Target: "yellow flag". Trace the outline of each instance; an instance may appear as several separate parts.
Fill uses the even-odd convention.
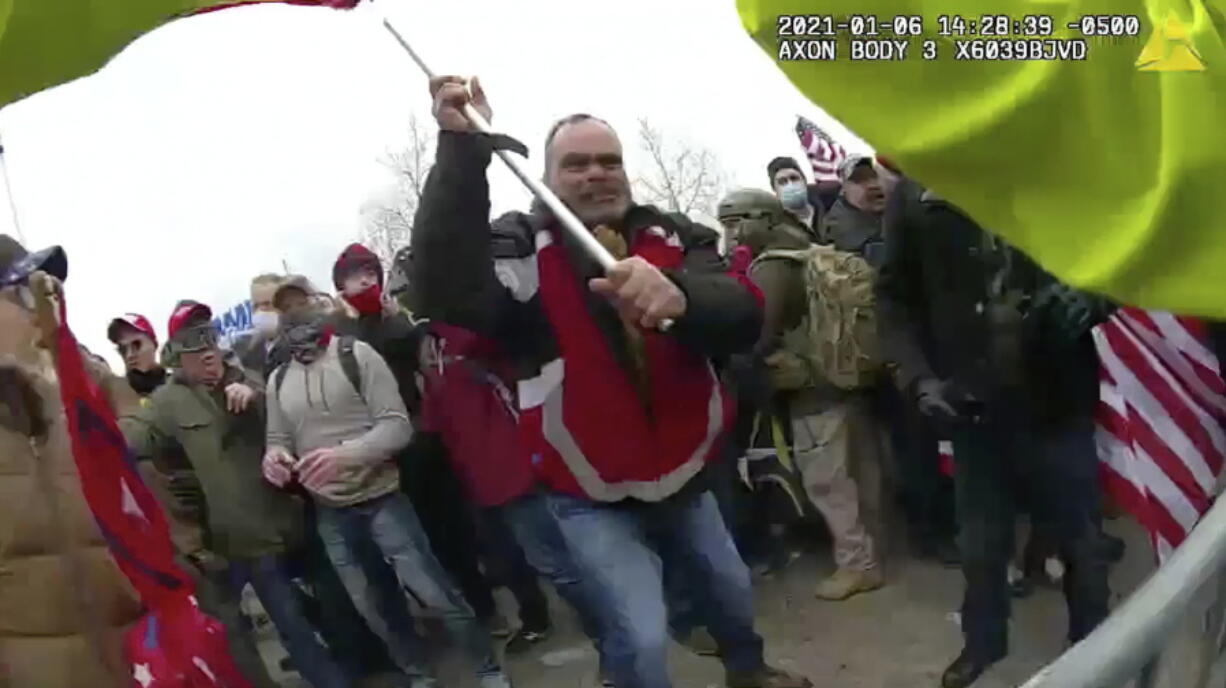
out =
[[[176,17],[210,8],[255,3],[230,0],[0,0],[0,107],[42,90],[92,73],[139,36]],[[289,0],[294,4],[351,7],[357,0]]]
[[[1221,124],[1226,116],[1226,0],[999,0],[971,15],[964,0],[826,0],[816,6],[808,0],[737,0],[744,27],[770,56],[796,53],[797,36],[779,36],[780,30],[822,30],[821,16],[831,15],[834,28],[854,15],[892,26],[881,38],[908,42],[906,58],[892,61],[853,61],[843,28],[834,60],[776,61],[780,69],[808,97],[917,179],[1029,254],[1064,281],[1135,305],[1226,318],[1226,189],[1226,135]],[[988,45],[999,37],[983,35],[987,26],[1005,29],[1016,52],[1023,37],[1065,46],[1062,59],[1001,59],[1003,44]],[[898,37],[894,28],[911,29],[910,17],[920,18],[919,35]],[[1043,29],[1042,17],[1050,18],[1051,35],[1020,35]],[[817,14],[818,21],[794,22],[785,17]]]

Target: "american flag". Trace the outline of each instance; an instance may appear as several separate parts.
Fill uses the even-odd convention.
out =
[[[814,175],[815,181],[838,181],[836,171],[846,156],[846,150],[815,124],[802,116],[798,116],[796,132],[804,149],[811,163]]]
[[[1211,505],[1226,456],[1226,386],[1218,359],[1206,343],[1204,326],[1200,321],[1164,313],[1124,307],[1093,332],[1100,363],[1100,399],[1097,415],[1100,468],[1106,490],[1148,530],[1160,562],[1180,544]]]

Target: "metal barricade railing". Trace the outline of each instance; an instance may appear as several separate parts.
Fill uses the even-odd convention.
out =
[[[1226,639],[1226,498],[1217,502],[1170,557],[1098,629],[1033,676],[1022,688],[1118,688],[1130,683],[1137,688],[1226,688],[1226,663],[1221,652]],[[1163,681],[1158,670],[1163,653],[1179,642],[1200,644],[1193,652],[1179,653],[1184,666],[1175,667],[1180,675],[1197,677]]]

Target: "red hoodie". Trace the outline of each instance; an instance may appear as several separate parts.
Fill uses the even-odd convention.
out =
[[[448,451],[449,460],[474,502],[483,507],[497,506],[529,492],[536,481],[528,454],[521,439],[513,387],[505,381],[512,379],[496,346],[468,330],[438,322],[429,325],[429,335],[423,340],[421,374],[425,381],[419,430],[439,432]]]

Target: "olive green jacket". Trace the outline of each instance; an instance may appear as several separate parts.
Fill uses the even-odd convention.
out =
[[[265,421],[264,388],[258,377],[228,363],[223,382],[213,389],[189,383],[178,375],[153,393],[144,407],[120,420],[120,425],[137,460],[149,460],[168,450],[181,449],[192,466],[204,492],[207,517],[207,549],[226,558],[249,558],[281,553],[295,546],[301,537],[302,506],[296,498],[264,481],[261,466],[264,450]],[[258,391],[256,397],[242,414],[228,413],[223,388],[240,381]]]

